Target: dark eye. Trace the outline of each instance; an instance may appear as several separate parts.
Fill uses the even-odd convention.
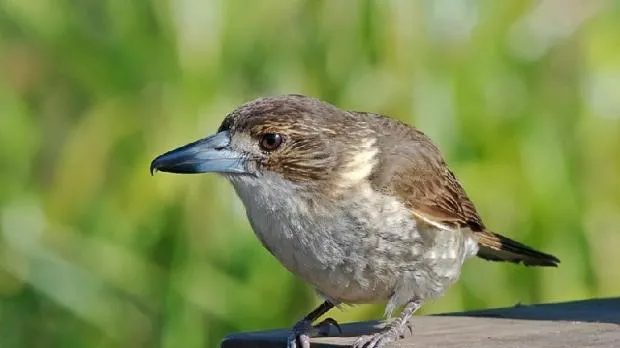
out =
[[[282,144],[283,140],[281,135],[276,133],[267,133],[262,136],[260,143],[261,148],[267,151],[272,151],[276,149]]]

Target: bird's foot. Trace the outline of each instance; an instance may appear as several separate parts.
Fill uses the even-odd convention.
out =
[[[409,321],[415,311],[420,308],[422,304],[422,300],[416,297],[407,303],[400,315],[388,324],[380,331],[372,335],[361,336],[353,343],[353,348],[382,348],[384,345],[404,337],[404,334],[407,328],[412,335],[413,331]]]
[[[288,337],[287,342],[287,348],[310,348],[310,338],[316,336],[325,336],[329,335],[330,327],[334,326],[340,334],[342,331],[339,324],[332,318],[328,318],[313,326],[311,321],[307,319],[302,319],[293,326],[291,333]]]
[[[413,333],[411,325],[409,322],[400,318],[396,318],[383,329],[375,334],[362,336],[357,339],[353,344],[353,348],[380,348],[391,342],[393,342],[404,337],[406,329],[412,334]]]

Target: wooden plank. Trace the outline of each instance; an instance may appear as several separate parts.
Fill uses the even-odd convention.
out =
[[[598,348],[620,348],[620,298],[528,306],[524,306],[431,316],[417,316],[412,321],[414,334],[398,342],[392,347],[459,348],[492,348],[496,347],[509,348],[559,348],[563,347]],[[223,340],[221,348],[284,348],[289,329],[233,334],[228,336]],[[327,337],[313,338],[311,347],[318,348],[350,346],[357,336],[376,331],[381,324],[375,321],[341,325],[344,333],[336,337]]]
[[[506,308],[480,310],[461,313],[449,313],[443,315],[456,316],[467,316],[486,317],[509,318],[516,319],[574,321],[587,322],[602,322],[620,324],[620,297],[618,298],[596,299],[550,304],[526,305],[518,305],[514,307]]]

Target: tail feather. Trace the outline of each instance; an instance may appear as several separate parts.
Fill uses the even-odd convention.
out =
[[[495,233],[488,231],[475,232],[478,241],[479,249],[477,256],[487,260],[496,261],[505,261],[517,263],[522,263],[527,266],[546,266],[557,267],[560,260],[554,256],[536,250],[521,243]]]

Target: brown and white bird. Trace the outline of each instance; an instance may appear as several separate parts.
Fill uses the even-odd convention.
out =
[[[313,322],[333,307],[342,304],[387,303],[386,312],[388,318],[396,307],[404,306],[402,313],[377,334],[360,337],[353,346],[359,348],[378,348],[401,337],[412,315],[426,300],[439,296],[458,279],[464,261],[473,256],[495,261],[507,261],[535,266],[555,266],[560,262],[557,258],[490,231],[485,226],[472,203],[431,140],[416,128],[386,117],[370,113],[346,111],[316,99],[298,94],[257,99],[241,106],[226,117],[216,134],[163,154],[152,161],[151,170],[178,173],[218,172],[231,182],[245,207],[251,226],[262,243],[286,268],[313,286],[325,302],[294,325],[286,346],[309,348],[310,337],[334,321],[328,319],[313,327]]]

